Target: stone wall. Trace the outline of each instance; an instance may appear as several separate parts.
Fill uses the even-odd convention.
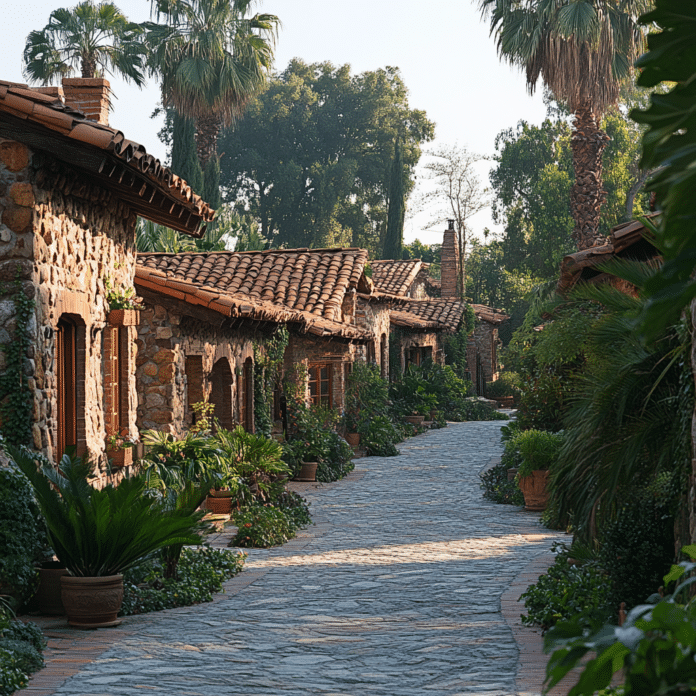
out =
[[[400,348],[401,372],[405,370],[409,353],[413,349],[429,348],[432,352],[432,360],[439,364],[444,364],[444,350],[439,341],[440,333],[430,332],[400,332]]]
[[[110,277],[112,287],[131,287],[135,264],[134,232],[137,217],[110,193],[83,179],[70,169],[13,141],[0,139],[0,283],[4,292],[0,307],[0,343],[11,340],[13,327],[13,303],[6,297],[18,270],[27,292],[35,298],[34,320],[29,326],[35,347],[27,357],[27,375],[35,396],[33,431],[33,445],[51,458],[56,458],[57,416],[57,381],[55,371],[55,330],[62,315],[69,315],[78,326],[78,448],[98,462],[102,475],[106,470],[103,380],[102,375],[102,335],[108,309],[105,298],[105,281]],[[135,437],[135,380],[132,374],[126,387],[131,406],[126,435]]]
[[[476,381],[476,353],[480,354],[481,364],[486,382],[491,382],[498,378],[498,354],[499,339],[497,326],[485,321],[477,321],[476,326],[467,346],[467,367],[471,375],[472,381]]]
[[[215,364],[222,360],[228,365],[233,377],[230,392],[226,395],[234,406],[233,418],[239,421],[239,381],[242,375],[244,363],[249,359],[253,360],[254,335],[249,331],[222,328],[182,315],[181,309],[175,306],[158,303],[153,294],[144,293],[147,307],[141,314],[141,324],[138,329],[136,375],[138,396],[137,421],[140,429],[153,429],[171,433],[178,437],[183,435],[192,423],[191,403],[202,400],[210,400],[213,389],[211,375]],[[187,358],[199,357],[200,360],[189,361],[187,374]]]
[[[357,353],[361,358],[377,364],[380,368],[381,375],[386,378],[389,373],[389,350],[390,318],[389,305],[382,303],[370,302],[358,297],[355,316],[357,325],[372,332],[375,337],[373,344],[357,347]]]

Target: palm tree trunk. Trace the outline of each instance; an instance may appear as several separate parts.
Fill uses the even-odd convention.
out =
[[[213,157],[217,155],[217,142],[220,129],[220,117],[212,112],[200,117],[196,121],[196,132],[195,136],[196,140],[197,152],[202,171],[204,172],[208,163]]]
[[[571,190],[571,213],[575,222],[573,236],[579,251],[604,243],[604,239],[599,235],[599,220],[601,207],[607,194],[602,188],[602,155],[607,143],[610,138],[599,128],[596,116],[590,105],[584,105],[575,112],[574,132],[571,141],[575,174],[575,182]]]
[[[84,79],[94,78],[96,71],[96,61],[93,55],[87,54],[82,54],[81,63],[81,77]]]

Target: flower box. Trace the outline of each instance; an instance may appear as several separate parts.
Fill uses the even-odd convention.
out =
[[[140,311],[135,309],[115,309],[108,312],[107,319],[108,323],[113,326],[135,326],[140,324]]]

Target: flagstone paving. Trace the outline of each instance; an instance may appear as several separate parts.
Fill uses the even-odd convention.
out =
[[[250,550],[245,572],[226,583],[227,592],[212,603],[126,619],[120,628],[97,631],[101,650],[80,661],[79,640],[92,651],[94,641],[76,636],[73,651],[61,654],[66,668],[56,684],[47,683],[51,668],[37,674],[29,691],[70,696],[132,696],[145,693],[196,696],[248,695],[399,696],[477,694],[490,696],[540,693],[542,657],[520,656],[513,632],[520,633],[513,593],[524,572],[543,570],[552,542],[563,536],[539,526],[537,515],[512,506],[497,505],[482,499],[478,473],[500,455],[499,422],[466,422],[424,434],[403,443],[399,457],[358,459],[354,473],[334,484],[296,484],[311,503],[315,524],[280,549]]]

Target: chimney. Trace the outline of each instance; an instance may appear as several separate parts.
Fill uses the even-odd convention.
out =
[[[63,78],[62,84],[65,95],[65,104],[82,112],[89,119],[108,126],[108,119],[110,104],[110,85],[108,81],[102,78]]]
[[[459,251],[457,241],[456,232],[454,228],[454,220],[448,220],[448,227],[445,231],[441,251],[441,297],[449,299],[461,299],[461,294],[459,291]]]
[[[65,99],[64,94],[62,87],[58,86],[48,86],[44,87],[36,87],[32,88],[32,90],[48,96],[54,97],[55,99],[65,103]]]

